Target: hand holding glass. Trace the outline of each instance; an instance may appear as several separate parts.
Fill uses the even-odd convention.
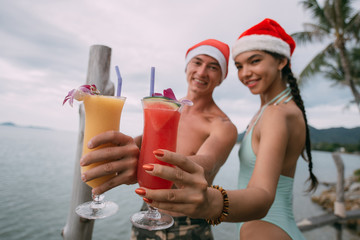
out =
[[[172,151],[176,151],[176,147],[178,127],[180,116],[180,109],[181,105],[177,102],[158,97],[149,97],[142,100],[144,115],[144,128],[137,174],[138,184],[142,187],[153,189],[167,189],[171,188],[173,183],[167,180],[162,179],[158,177],[152,176],[144,171],[143,165],[157,163],[155,164],[170,165],[156,159],[153,153],[154,150],[160,149],[164,149]],[[171,227],[174,223],[173,219],[170,215],[161,213],[155,208],[148,205],[149,210],[136,213],[131,218],[131,222],[137,227],[150,230],[156,230],[165,229]]]
[[[82,154],[84,155],[89,152],[101,148],[110,146],[105,144],[93,149],[89,149],[87,145],[90,139],[99,134],[111,130],[119,131],[121,113],[126,99],[125,97],[120,97],[96,95],[87,95],[84,97],[85,117],[85,125],[83,145],[83,150]],[[95,219],[104,218],[112,215],[118,211],[118,207],[115,203],[107,201],[103,201],[104,195],[93,195],[93,201],[84,203],[78,206],[75,210],[78,215],[84,218],[91,219]],[[91,181],[86,182],[90,187],[94,188],[104,183],[115,176],[115,174],[111,174],[91,180]],[[103,161],[98,163],[95,163],[88,166],[81,167],[81,172],[84,172],[88,170],[104,163]]]

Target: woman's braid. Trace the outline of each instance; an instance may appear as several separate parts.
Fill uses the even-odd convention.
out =
[[[302,155],[304,159],[308,162],[308,167],[310,175],[308,181],[311,181],[311,184],[307,191],[312,191],[316,190],[318,183],[318,181],[315,175],[313,174],[312,169],[313,167],[311,151],[311,145],[309,129],[303,101],[301,97],[296,78],[294,77],[290,67],[289,61],[288,64],[282,69],[283,78],[286,79],[291,89],[291,93],[293,97],[295,102],[301,111],[302,111],[305,123],[306,129],[306,140],[305,145],[306,155],[306,159],[302,153]]]

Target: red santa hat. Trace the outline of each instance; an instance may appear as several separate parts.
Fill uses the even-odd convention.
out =
[[[229,60],[230,50],[228,45],[220,41],[213,39],[207,39],[195,45],[188,49],[186,53],[185,59],[185,63],[186,67],[187,65],[192,58],[198,55],[204,54],[212,57],[217,60],[220,66],[222,72],[222,76],[221,81],[225,79],[227,75],[228,71],[228,64]]]
[[[275,21],[271,19],[267,18],[261,22],[242,33],[237,40],[233,46],[232,50],[232,54],[233,60],[239,54],[247,51],[258,50],[263,50],[279,54],[284,56],[290,59],[296,45],[292,37],[286,33],[284,29]]]

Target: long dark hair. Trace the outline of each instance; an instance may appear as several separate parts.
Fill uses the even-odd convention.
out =
[[[306,158],[303,153],[302,156],[308,163],[308,168],[310,176],[309,177],[307,181],[310,181],[310,185],[308,189],[307,190],[308,192],[315,191],[318,185],[318,181],[312,170],[313,169],[313,165],[311,151],[311,145],[309,128],[306,115],[305,109],[302,98],[300,94],[300,90],[299,90],[296,78],[293,75],[290,65],[290,61],[289,59],[286,65],[282,70],[282,75],[283,79],[286,79],[287,83],[288,83],[291,90],[291,93],[296,104],[302,112],[304,118],[306,130],[306,136],[305,147],[304,151],[306,151]],[[276,59],[281,59],[285,58],[285,57],[279,54],[271,52],[265,51],[267,53],[271,55]]]

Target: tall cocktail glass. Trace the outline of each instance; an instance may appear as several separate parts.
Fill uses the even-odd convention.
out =
[[[178,102],[160,97],[150,97],[142,99],[143,110],[144,114],[144,128],[140,154],[137,172],[137,177],[140,187],[143,187],[151,189],[168,189],[172,187],[172,182],[151,175],[145,172],[142,166],[145,164],[154,164],[171,165],[160,161],[154,157],[153,151],[157,149],[164,149],[172,151],[176,151],[176,147],[178,127],[181,106]],[[148,205],[149,210],[136,213],[131,217],[131,222],[137,227],[150,230],[156,230],[165,229],[171,227],[174,221],[170,215],[161,213],[155,208]]]
[[[107,96],[99,95],[84,95],[85,119],[85,126],[84,133],[83,150],[82,154],[84,155],[89,152],[97,149],[110,146],[108,145],[104,144],[94,149],[88,149],[87,144],[91,138],[101,133],[111,130],[119,131],[120,119],[122,111],[126,98],[124,97]],[[113,215],[118,209],[117,204],[109,201],[104,201],[104,195],[93,195],[93,201],[87,202],[80,205],[75,210],[78,215],[84,218],[91,219],[95,219],[104,218]],[[90,187],[94,188],[104,183],[116,175],[112,174],[94,179],[90,181],[86,182]],[[105,162],[99,162],[81,168],[81,172],[84,172]]]

